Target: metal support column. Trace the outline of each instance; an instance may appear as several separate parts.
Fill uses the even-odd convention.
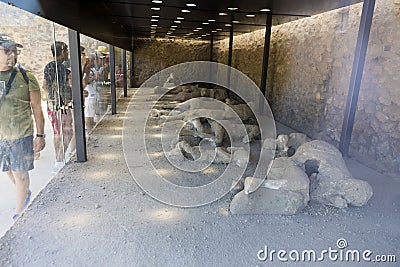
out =
[[[211,33],[210,40],[210,54],[209,61],[212,62],[213,60],[213,55],[214,39],[214,35],[215,34]],[[210,64],[209,75],[209,81],[213,80],[212,79],[213,73],[214,73],[213,66],[214,65]],[[206,88],[212,88],[213,86],[212,84],[208,84],[208,87]]]
[[[115,69],[115,50],[113,45],[110,45],[110,49],[109,47],[110,53],[110,63],[109,61],[110,69],[110,73],[111,91],[111,107],[112,115],[116,114],[116,88]]]
[[[270,44],[272,25],[272,15],[267,13],[266,18],[266,26],[265,31],[264,48],[262,66],[262,74],[261,79],[260,90],[263,94],[265,96],[259,99],[259,103],[259,109],[261,114],[265,113],[264,112],[264,102],[267,95],[267,80],[268,68],[269,54]]]
[[[81,66],[80,41],[79,33],[76,30],[68,29],[69,40],[70,56],[72,76],[73,103],[74,107],[74,120],[75,134],[76,150],[77,162],[83,162],[87,161],[86,141],[85,134],[85,128],[83,107],[84,103],[83,96],[83,88]]]
[[[229,42],[228,59],[228,66],[232,66],[232,62],[233,46],[233,23],[230,28]]]
[[[267,82],[268,66],[269,55],[270,43],[271,36],[272,22],[272,15],[267,13],[266,20],[265,38],[264,43],[264,50],[262,66],[262,70],[261,85],[260,89],[264,96],[268,95],[267,94],[266,89]]]
[[[375,0],[364,0],[356,46],[354,59],[353,63],[349,89],[344,116],[340,141],[339,145],[339,149],[344,157],[348,157],[349,149],[353,127],[354,125],[355,114],[357,106],[359,93],[362,77],[364,67],[365,59],[370,32],[374,10]]]
[[[130,54],[130,88],[133,88],[134,86],[134,56],[132,51]]]
[[[124,89],[123,87],[124,93],[124,97],[127,97],[127,68],[126,55],[126,51],[124,48],[122,57],[123,71],[123,83]]]
[[[211,33],[210,40],[210,57],[209,61],[213,62],[211,61],[213,61],[213,57],[214,41],[214,35],[215,34]]]
[[[233,24],[232,22],[230,29],[229,43],[228,58],[228,66],[230,67],[232,66],[232,62],[233,46]],[[231,68],[228,68],[227,79],[227,83],[228,89],[230,86],[231,78]],[[230,92],[229,88],[227,92],[228,94],[228,96],[230,96]]]

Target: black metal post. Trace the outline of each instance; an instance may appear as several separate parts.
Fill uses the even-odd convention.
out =
[[[262,70],[261,85],[260,89],[264,95],[265,97],[266,95],[266,88],[267,80],[268,68],[269,54],[270,44],[272,25],[272,16],[271,14],[267,14],[266,19],[266,28],[264,44],[264,50],[262,66]]]
[[[228,57],[228,66],[232,66],[232,62],[233,46],[233,23],[230,28],[229,44]]]
[[[72,76],[73,103],[74,107],[74,123],[75,131],[76,153],[78,162],[83,162],[87,161],[86,141],[85,134],[85,127],[83,105],[84,105],[83,94],[83,88],[81,66],[80,41],[79,33],[76,30],[68,29],[69,40],[70,56]]]
[[[228,59],[228,66],[230,67],[232,66],[232,62],[233,46],[233,24],[231,24],[230,31],[229,42]],[[228,92],[228,96],[230,96],[230,88],[229,90],[231,79],[231,68],[228,68],[227,79],[227,83],[228,89],[227,94]]]
[[[213,59],[213,55],[214,39],[214,35],[215,34],[211,33],[210,40],[210,57],[209,61],[211,61],[212,63]]]
[[[213,55],[214,39],[214,35],[215,34],[211,33],[210,40],[210,54],[209,61],[212,62],[213,60]],[[213,80],[212,79],[212,76],[214,71],[213,68],[213,66],[210,62],[209,75],[209,81]],[[213,84],[209,83],[207,86],[207,88],[212,88],[213,86]]]
[[[110,67],[110,73],[111,91],[111,105],[112,115],[116,114],[116,88],[115,69],[115,50],[113,45],[110,45],[110,63],[109,61]]]
[[[344,116],[340,141],[339,145],[339,149],[344,157],[348,157],[349,149],[353,127],[354,125],[355,114],[357,106],[359,93],[362,77],[364,67],[365,59],[369,38],[373,15],[374,12],[375,0],[364,0],[356,46],[354,59],[353,63],[349,89]]]
[[[124,97],[127,97],[127,68],[126,55],[126,51],[124,48],[123,53],[122,59],[123,69],[123,79],[124,93]]]
[[[263,94],[265,96],[259,99],[259,109],[261,114],[265,113],[264,112],[264,102],[267,95],[267,81],[268,67],[269,55],[270,43],[272,27],[272,14],[267,14],[266,17],[266,26],[265,31],[264,48],[262,66],[262,74],[261,79],[260,90]]]
[[[134,86],[134,61],[133,52],[131,52],[130,55],[130,88],[133,88]]]

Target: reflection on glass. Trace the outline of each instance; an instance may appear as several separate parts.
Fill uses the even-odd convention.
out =
[[[69,62],[69,56],[68,45],[63,42],[54,40],[54,42],[51,46],[51,51],[53,58],[44,68],[43,90],[46,95],[47,103],[47,111],[49,119],[53,129],[53,140],[56,158],[53,170],[55,174],[65,163],[65,153],[68,147],[71,145],[71,152],[75,151],[75,145],[72,141],[74,136],[73,119],[72,91],[71,78],[71,70],[62,62]]]
[[[74,109],[72,96],[76,89],[72,87],[71,66],[69,58],[69,48],[68,29],[62,26],[4,3],[0,2],[0,7],[3,11],[0,17],[0,24],[2,29],[0,33],[0,166],[0,237],[13,222],[12,215],[21,213],[21,206],[26,207],[33,198],[72,156],[75,150],[74,126],[73,113]],[[86,129],[89,133],[109,109],[110,103],[110,80],[109,45],[81,34],[81,59],[85,100],[84,109]],[[27,178],[23,189],[18,188],[14,192],[14,185],[17,178],[8,172],[11,160],[10,156],[11,150],[5,144],[11,140],[19,140],[21,136],[31,140],[20,144],[26,156],[16,156],[20,163],[22,158],[27,162],[21,172],[26,179],[29,173],[25,170],[30,170],[29,175],[33,179],[31,184]],[[13,68],[20,67],[19,63],[23,64],[29,83],[30,91],[17,95],[13,88],[7,93],[6,88]],[[21,90],[26,90],[25,76],[18,70],[13,84],[22,85]],[[119,55],[117,65],[121,65],[122,72],[121,50],[117,48]],[[48,136],[36,138],[36,134],[45,134]],[[45,141],[46,149],[39,151]],[[16,195],[19,205],[15,202]],[[10,167],[12,172],[14,162]],[[42,108],[37,108],[40,103]]]
[[[0,34],[0,168],[14,185],[16,189],[16,203],[12,219],[17,220],[30,201],[31,196],[29,171],[34,170],[34,153],[38,153],[45,147],[44,130],[44,118],[41,105],[40,88],[37,80],[31,72],[26,70],[17,64],[19,52],[18,48],[23,48],[22,45],[14,41],[11,37],[6,34]],[[34,130],[38,134],[34,137]]]

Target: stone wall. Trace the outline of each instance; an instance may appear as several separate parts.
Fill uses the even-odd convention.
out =
[[[25,11],[0,2],[0,34],[8,34],[16,41],[24,46],[21,53],[18,57],[18,62],[27,69],[33,72],[41,85],[43,77],[43,70],[46,64],[53,59],[50,47],[54,40],[62,41],[68,44],[68,28],[62,26],[40,17]],[[81,43],[85,48],[86,55],[92,52],[100,45],[109,45],[84,35],[80,35]],[[121,54],[122,49],[116,48],[116,64],[122,63]],[[129,52],[126,60],[129,62]]]
[[[359,4],[276,26],[272,30],[267,87],[268,92],[267,97],[275,117],[278,121],[306,134],[313,138],[318,138],[329,142],[337,146],[339,141],[348,89],[362,5]],[[400,61],[400,0],[377,0],[356,116],[350,151],[351,156],[382,171],[400,173],[400,90],[399,85]],[[0,2],[0,33],[6,33],[25,46],[19,58],[19,62],[28,69],[32,70],[41,84],[45,64],[52,59],[50,46],[55,38],[68,43],[68,32],[66,28],[29,13]],[[178,40],[136,40],[133,45],[134,49],[134,82],[137,87],[152,75],[165,68],[183,62],[209,59],[209,43],[204,41]],[[264,37],[264,29],[234,37],[233,66],[248,75],[256,84],[260,85]],[[228,39],[214,43],[214,59],[227,64]],[[103,43],[85,36],[81,36],[81,43],[90,52]],[[120,50],[116,49],[116,65],[120,62],[121,54]]]
[[[133,47],[134,67],[134,82],[135,86],[139,86],[150,77],[160,71],[166,68],[180,63],[194,61],[203,61],[209,59],[210,44],[207,42],[194,40],[176,39],[140,39],[134,41]]]
[[[318,138],[329,142],[337,146],[340,139],[343,117],[348,91],[357,35],[362,8],[362,3],[352,6],[283,24],[272,28],[268,76],[268,99],[275,117],[278,121],[306,134],[313,138]],[[384,0],[377,0],[356,116],[350,151],[351,156],[382,171],[400,173],[400,89],[399,85],[400,61],[400,1]],[[264,29],[234,37],[232,66],[239,69],[260,85],[264,37]],[[228,39],[216,43],[215,55],[221,63],[227,63]]]

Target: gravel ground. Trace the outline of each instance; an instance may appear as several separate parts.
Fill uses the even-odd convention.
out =
[[[400,180],[386,177],[352,160],[347,160],[347,165],[355,177],[369,182],[375,191],[367,206],[339,209],[312,204],[299,214],[294,216],[278,216],[266,215],[238,216],[229,213],[230,195],[210,204],[196,208],[179,208],[166,205],[148,196],[136,183],[132,177],[125,161],[122,146],[122,133],[124,117],[134,115],[125,111],[131,99],[119,99],[117,116],[108,115],[97,127],[88,143],[88,161],[84,163],[69,162],[42,191],[22,216],[0,241],[0,266],[275,266],[287,264],[299,266],[399,266],[400,256],[400,212]],[[357,262],[329,259],[329,254],[324,254],[323,261],[313,263],[301,260],[303,250],[314,250],[319,258],[322,252],[331,249],[340,251],[331,258],[349,250],[372,251],[371,259],[378,255],[395,255],[397,263]],[[270,258],[271,250],[284,250],[288,253],[281,257],[288,259],[287,263],[280,262],[276,253]],[[339,250],[336,242],[340,239],[346,239],[347,247]],[[265,256],[264,250],[267,245],[269,257],[264,261],[259,260]],[[293,261],[296,251],[300,253],[300,260]],[[131,135],[131,142],[135,141],[136,135]]]

